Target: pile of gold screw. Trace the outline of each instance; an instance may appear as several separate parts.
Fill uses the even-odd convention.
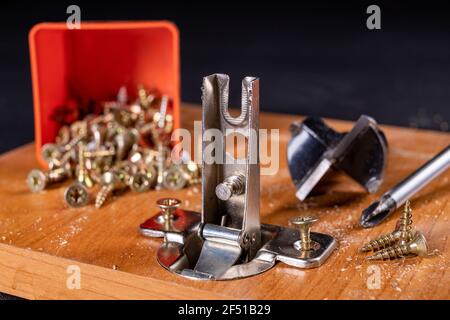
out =
[[[90,115],[67,126],[61,126],[54,143],[45,144],[42,148],[42,155],[48,165],[48,172],[32,169],[27,178],[27,184],[32,192],[39,192],[54,184],[72,178],[76,181],[65,190],[64,199],[69,206],[76,207],[87,205],[89,201],[89,189],[96,185],[101,185],[95,199],[95,207],[100,208],[112,195],[129,189],[135,192],[143,192],[152,189],[158,190],[164,188],[175,190],[200,182],[200,167],[185,155],[181,164],[175,164],[171,159],[171,137],[173,130],[173,116],[168,112],[169,98],[164,95],[160,97],[155,94],[149,94],[141,85],[138,89],[137,99],[130,104],[125,86],[120,88],[116,101],[104,102],[103,115]]]
[[[412,212],[409,201],[407,201],[401,216],[394,231],[388,234],[383,235],[369,242],[361,248],[362,252],[374,251],[373,255],[366,258],[369,260],[388,260],[414,256],[422,256],[426,255],[428,251],[426,239],[423,234],[419,231],[412,229]]]

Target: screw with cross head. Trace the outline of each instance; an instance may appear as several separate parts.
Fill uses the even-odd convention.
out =
[[[102,179],[102,186],[99,192],[96,197],[95,206],[97,209],[103,206],[107,199],[111,196],[114,191],[123,189],[127,186],[122,179],[120,173],[113,171],[108,171],[103,174]]]
[[[38,169],[31,170],[27,177],[27,184],[31,191],[35,193],[43,190],[50,185],[56,183],[61,182],[70,176],[70,172],[64,167],[60,168],[56,168],[47,172],[44,172]]]
[[[386,248],[375,253],[374,255],[367,257],[367,260],[381,260],[398,259],[410,255],[420,256],[424,256],[427,254],[428,250],[427,242],[425,237],[420,231],[416,231],[415,235],[412,241],[408,243],[404,244],[400,244]]]
[[[79,207],[84,206],[88,203],[89,199],[89,195],[87,189],[83,184],[79,183],[75,183],[65,189],[64,196],[65,202],[71,207]]]

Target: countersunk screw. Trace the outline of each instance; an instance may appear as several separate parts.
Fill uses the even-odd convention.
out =
[[[400,241],[400,244],[405,244],[412,240],[415,234],[411,229],[412,219],[412,212],[409,200],[405,204],[403,212],[398,223],[398,228],[394,231],[388,234],[383,235],[373,240],[372,240],[361,248],[361,252],[377,251],[388,247]]]
[[[158,153],[156,159],[157,163],[156,164],[157,171],[156,182],[156,190],[159,190],[163,188],[164,176],[164,170],[165,172],[167,159],[169,153],[168,148],[163,145],[162,143],[158,143]]]
[[[189,184],[193,184],[200,183],[201,181],[201,174],[199,165],[193,161],[188,161],[188,162],[185,166],[188,176]]]
[[[103,206],[103,205],[115,190],[123,189],[125,186],[124,182],[120,178],[119,174],[112,171],[108,171],[103,174],[102,179],[102,186],[99,192],[96,197],[95,206],[97,209]]]
[[[116,154],[115,152],[116,157],[119,161],[123,160],[127,157],[128,153],[132,150],[133,146],[137,143],[139,135],[138,131],[135,129],[129,129],[117,134],[114,139],[114,142],[116,146]]]
[[[224,181],[216,186],[215,192],[217,197],[221,200],[226,201],[230,199],[234,195],[239,195],[245,192],[245,176],[238,174],[240,175],[235,175],[227,177]]]
[[[78,166],[79,164],[77,178],[78,182],[84,185],[89,188],[91,188],[94,184],[91,178],[90,177],[85,165],[85,155],[84,157],[85,150],[85,146],[84,144],[80,142],[79,144],[78,155]]]
[[[89,195],[86,187],[80,183],[74,183],[66,189],[64,194],[64,198],[67,204],[71,207],[79,207],[84,206],[88,203],[89,197]]]
[[[62,155],[62,154],[60,150],[60,146],[57,145],[53,143],[48,143],[43,145],[41,150],[41,154],[44,160],[48,163],[50,163],[55,160],[59,159]]]
[[[138,172],[131,175],[129,182],[130,189],[135,192],[143,192],[147,191],[151,188],[152,184],[151,180],[150,179],[146,174],[141,172]]]
[[[304,216],[302,217],[296,217],[291,219],[290,222],[293,225],[298,229],[300,236],[300,250],[303,251],[307,251],[311,250],[311,244],[312,242],[310,236],[310,231],[312,224],[319,220],[315,217],[311,216]]]
[[[361,248],[360,251],[362,252],[377,251],[381,249],[386,248],[397,242],[400,238],[401,234],[398,230],[388,234],[385,234],[377,238],[372,240]]]
[[[68,143],[63,146],[63,151],[66,152],[71,150],[77,146],[80,142],[86,138],[87,134],[87,129],[83,128],[79,129],[77,129],[77,135],[74,136]]]
[[[367,260],[383,260],[396,259],[401,258],[408,255],[413,255],[422,256],[426,255],[428,251],[427,242],[425,236],[421,232],[417,231],[412,241],[406,244],[401,244],[394,246],[386,248],[382,250],[371,256],[367,257]]]
[[[188,175],[181,166],[176,165],[172,165],[168,170],[164,172],[164,178],[163,183],[166,188],[172,190],[179,190],[185,187],[188,181],[187,175]]]
[[[157,201],[157,205],[160,207],[164,221],[167,223],[171,221],[173,218],[173,214],[181,204],[181,201],[175,198],[162,198]]]
[[[31,170],[27,177],[27,183],[29,187],[32,192],[39,192],[43,190],[48,186],[55,183],[60,182],[66,179],[69,175],[65,168],[59,168],[46,172],[36,169]]]

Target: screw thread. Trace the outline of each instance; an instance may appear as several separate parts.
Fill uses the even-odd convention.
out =
[[[310,250],[311,246],[310,231],[310,226],[306,227],[308,228],[305,227],[305,230],[302,231],[304,232],[300,232],[300,244],[301,248],[303,251],[307,251]]]
[[[399,225],[399,230],[401,234],[401,238],[406,240],[410,237],[412,226],[411,226],[413,222],[412,219],[412,212],[409,201],[406,201],[404,208],[404,209],[400,218]]]
[[[84,145],[80,143],[79,146],[78,158],[79,166],[79,171],[80,175],[83,175],[85,172],[85,159],[84,155],[85,149]]]
[[[76,145],[84,139],[84,135],[82,134],[80,134],[72,139],[69,143],[64,146],[64,150],[67,151],[69,151],[73,149]]]
[[[47,172],[45,175],[46,179],[46,183],[47,185],[63,181],[66,177],[66,170],[63,168],[58,168]]]
[[[390,246],[396,242],[400,237],[401,233],[397,231],[387,234],[381,235],[381,236],[377,238],[372,240],[361,248],[361,252],[377,251],[381,249],[383,249]]]
[[[114,189],[114,185],[112,184],[108,184],[103,186],[102,187],[97,195],[95,203],[95,207],[98,208],[102,207],[105,202],[109,196],[110,196]]]
[[[113,150],[99,150],[95,151],[85,151],[83,157],[86,158],[91,158],[104,157],[113,156],[115,155],[115,151]]]
[[[410,249],[408,245],[404,244],[400,245],[398,245],[386,248],[367,258],[369,260],[385,260],[396,259],[401,258],[410,253]]]
[[[59,160],[58,162],[61,166],[69,161],[72,155],[72,153],[69,149],[69,151],[66,151]]]
[[[162,144],[158,144],[157,167],[156,185],[156,189],[161,189],[163,185],[164,175],[165,162],[164,149]]]

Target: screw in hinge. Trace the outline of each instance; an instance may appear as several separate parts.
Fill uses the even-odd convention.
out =
[[[102,179],[102,186],[99,192],[96,197],[95,206],[97,209],[103,206],[106,201],[112,194],[116,190],[124,189],[125,185],[123,181],[122,181],[120,177],[117,173],[112,171],[108,171],[103,174]]]
[[[86,168],[85,163],[85,155],[84,157],[85,150],[85,146],[84,144],[80,142],[79,144],[78,151],[78,166],[77,178],[78,182],[84,185],[89,188],[91,188],[94,184]]]
[[[64,194],[64,198],[67,204],[71,207],[79,207],[83,206],[87,204],[89,199],[89,195],[86,187],[80,183],[74,183],[65,190]]]
[[[299,233],[300,237],[300,250],[303,251],[307,251],[311,250],[312,246],[311,247],[312,241],[310,237],[310,231],[312,224],[319,220],[315,217],[311,216],[305,216],[303,217],[296,217],[291,219],[290,222],[293,225],[298,228]]]
[[[160,207],[162,215],[165,225],[166,229],[170,229],[171,223],[173,218],[173,214],[181,204],[181,201],[175,198],[162,198],[157,201],[157,205]]]
[[[367,260],[381,260],[396,259],[401,258],[408,255],[412,255],[423,256],[427,254],[428,250],[426,238],[424,236],[421,232],[417,231],[412,241],[405,244],[401,244],[386,248],[378,252],[371,256],[367,257]]]
[[[238,174],[240,175],[235,175],[227,177],[224,181],[216,186],[215,192],[217,197],[221,200],[225,201],[230,199],[234,195],[239,195],[245,192],[245,176]]]
[[[412,240],[415,233],[411,231],[412,217],[412,212],[409,201],[407,201],[404,208],[403,212],[398,223],[398,227],[395,231],[388,234],[383,235],[373,240],[372,240],[361,248],[361,252],[377,251],[388,247],[392,245],[398,241],[402,244],[406,243]]]
[[[69,177],[69,171],[65,168],[59,168],[48,171],[49,172],[44,172],[38,169],[31,170],[27,177],[27,183],[29,187],[32,192],[38,192],[44,190],[48,186],[55,183],[60,182],[64,180]]]

